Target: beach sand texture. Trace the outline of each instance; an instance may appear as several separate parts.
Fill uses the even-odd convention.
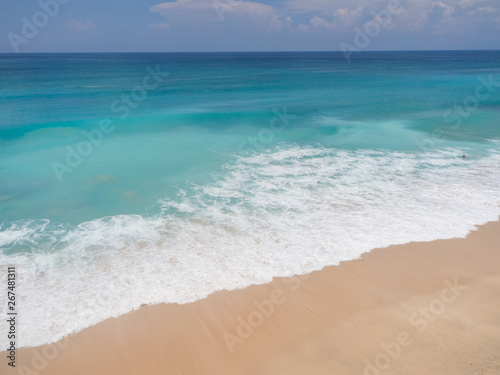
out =
[[[179,374],[289,374],[364,374],[368,375],[389,374],[471,374],[500,375],[500,222],[490,222],[464,239],[439,240],[427,243],[413,243],[374,250],[355,260],[328,267],[309,275],[275,279],[271,284],[254,286],[242,290],[222,291],[191,304],[163,304],[143,307],[120,317],[110,319],[70,336],[58,343],[41,347],[18,349],[16,369],[2,365],[2,374],[78,375]]]

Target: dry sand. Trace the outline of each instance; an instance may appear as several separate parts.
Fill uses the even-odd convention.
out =
[[[500,222],[485,224],[465,239],[440,240],[428,243],[415,243],[375,250],[356,260],[329,267],[304,277],[278,278],[268,285],[253,286],[243,290],[218,292],[205,299],[188,305],[166,304],[145,307],[117,318],[109,319],[52,345],[17,350],[17,369],[8,368],[3,360],[0,364],[1,374],[85,375],[172,374],[288,374],[371,374],[471,374],[500,375]]]

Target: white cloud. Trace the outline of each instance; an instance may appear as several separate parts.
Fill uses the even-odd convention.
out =
[[[489,14],[498,12],[498,9],[494,8],[490,6],[485,6],[487,7],[480,7],[472,11],[469,11],[468,14],[470,15]]]
[[[68,28],[75,31],[85,31],[99,28],[91,21],[84,22],[75,20],[70,20],[67,25]]]
[[[429,30],[433,29],[440,23],[447,20],[449,17],[455,13],[456,9],[455,7],[445,3],[441,1],[437,2],[432,2],[431,4],[427,4],[426,8],[418,10],[419,9],[412,9],[413,13],[408,16],[419,17],[410,21],[409,25],[412,30],[421,30],[425,29]]]
[[[358,22],[362,14],[364,8],[361,4],[355,9],[351,10],[347,8],[341,8],[336,10],[333,16],[333,20],[331,22],[326,19],[322,17],[316,16],[310,19],[309,23],[311,28],[318,28],[335,29],[340,27],[351,26],[357,22]]]
[[[494,4],[500,4],[500,0],[399,0],[398,12],[391,12],[390,24],[385,27],[389,32],[409,32],[428,35],[461,34],[493,26],[496,30],[500,17],[500,7]],[[374,15],[388,10],[388,0],[287,0],[284,10],[293,15],[296,25],[302,23],[308,26],[308,30],[335,30],[339,33],[348,32],[356,25],[362,28],[368,19],[372,19]]]
[[[244,1],[234,8],[234,14],[238,15],[247,16],[252,16],[261,20],[266,21],[270,29],[281,29],[282,24],[278,17],[277,12],[272,6],[254,2]]]
[[[204,18],[205,20],[222,21],[227,17],[236,16],[244,17],[256,21],[266,23],[268,29],[281,29],[282,25],[275,8],[269,5],[259,3],[250,1],[224,1],[216,0],[212,1],[206,0],[179,0],[172,2],[167,2],[161,3],[150,8],[150,11],[157,13],[167,18],[175,17],[182,13],[187,15],[191,15],[203,13],[209,16]]]
[[[301,23],[298,27],[298,31],[301,32],[308,32],[309,28],[310,27],[306,25]]]
[[[441,1],[437,2],[432,3],[432,5],[429,10],[429,13],[436,13],[438,16],[443,17],[447,17],[455,13],[456,8],[455,7],[445,3]]]
[[[335,28],[335,24],[328,21],[323,18],[319,17],[314,17],[309,21],[312,28],[320,28],[325,27],[323,28],[331,29]]]
[[[162,22],[149,25],[154,29],[165,29],[169,28],[177,30],[185,28],[194,29],[194,35],[200,37],[199,31],[204,30],[209,34],[211,29],[218,33],[223,29],[246,35],[256,30],[267,31],[281,31],[288,34],[305,33],[314,31],[314,35],[327,34],[333,38],[346,33],[353,33],[355,26],[362,28],[378,14],[382,14],[381,19],[389,21],[384,25],[386,41],[392,38],[399,40],[398,34],[411,32],[417,40],[419,35],[425,36],[462,34],[492,27],[495,31],[500,25],[500,9],[494,5],[496,0],[399,0],[398,11],[394,10],[395,0],[389,8],[389,0],[286,0],[274,6],[251,0],[174,0],[160,3],[150,8],[151,12],[156,13],[167,19]]]
[[[345,24],[351,24],[358,21],[360,18],[362,14],[364,9],[363,5],[358,5],[356,9],[350,10],[346,8],[337,9],[334,14],[334,18],[339,21]]]

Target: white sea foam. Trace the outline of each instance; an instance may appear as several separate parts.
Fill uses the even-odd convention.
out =
[[[235,163],[224,168],[221,179],[215,183],[194,188],[162,202],[162,214],[153,218],[130,215],[108,217],[81,224],[75,228],[51,227],[47,220],[19,222],[0,230],[0,265],[17,265],[20,346],[33,346],[51,342],[110,317],[121,315],[144,304],[167,302],[187,303],[202,298],[217,290],[241,288],[253,284],[270,282],[272,277],[306,273],[353,259],[374,248],[417,241],[463,237],[477,225],[497,219],[500,212],[500,152],[492,150],[489,157],[461,159],[462,150],[448,150],[417,154],[375,151],[346,151],[317,147],[283,146],[271,152],[238,157]],[[7,326],[3,321],[0,326],[0,340],[5,340]],[[5,285],[5,273],[1,273],[0,284]],[[7,304],[2,294],[0,308]],[[17,254],[7,251],[15,246]]]

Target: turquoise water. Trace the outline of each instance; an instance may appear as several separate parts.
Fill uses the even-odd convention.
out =
[[[353,150],[365,148],[420,152],[416,138],[426,139],[437,127],[447,132],[448,141],[435,146],[463,146],[481,150],[486,140],[498,137],[499,95],[492,95],[457,129],[442,120],[443,112],[475,92],[479,76],[498,75],[499,52],[477,52],[473,53],[443,52],[439,53],[369,53],[348,65],[340,54],[330,53],[283,54],[128,54],[2,56],[0,82],[2,95],[0,176],[0,217],[6,223],[26,219],[49,219],[55,222],[76,224],[108,215],[156,213],[157,200],[173,193],[188,182],[209,183],[211,178],[209,172],[217,170],[237,150],[249,151],[252,145],[239,145],[250,137],[258,137],[261,129],[268,129],[275,110],[293,115],[283,131],[266,132],[256,141],[258,151],[276,146],[282,142],[303,145],[321,145]],[[112,119],[114,130],[70,173],[63,173],[63,182],[59,181],[52,165],[55,161],[64,164],[68,146],[73,148],[86,138],[82,131],[98,129],[101,119]],[[129,115],[123,119],[124,110],[112,111],[111,104],[141,84],[147,67],[157,67],[168,74],[156,88],[149,91],[145,100],[128,105],[120,103],[117,107],[128,107]]]
[[[500,51],[457,52],[363,52],[348,64],[340,53],[84,54],[0,55],[0,264],[16,264],[23,284],[26,322],[23,345],[42,344],[147,303],[192,301],[224,288],[231,289],[268,281],[274,276],[304,273],[353,258],[371,249],[392,244],[465,236],[474,226],[497,218],[500,211]],[[40,318],[40,309],[48,295],[58,301]],[[101,302],[92,297],[97,289],[104,296]]]

